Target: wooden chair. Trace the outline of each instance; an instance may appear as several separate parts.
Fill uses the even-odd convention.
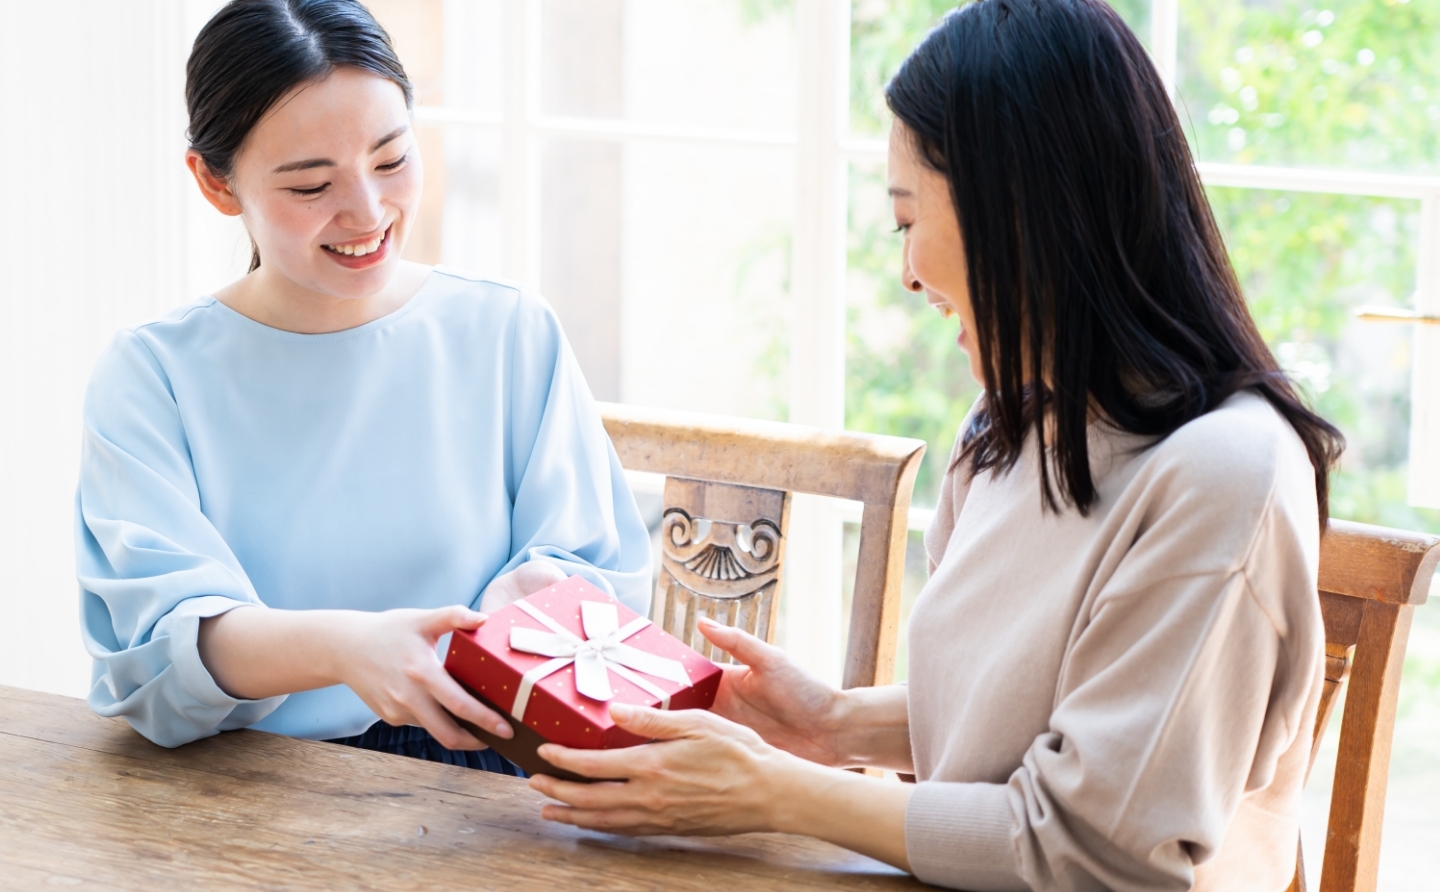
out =
[[[1334,520],[1322,541],[1318,584],[1326,638],[1326,677],[1315,728],[1312,763],[1339,691],[1347,685],[1319,892],[1369,892],[1376,888],[1384,804],[1401,670],[1414,607],[1424,603],[1440,557],[1440,537]],[[1305,892],[1303,860],[1298,865],[1290,892]]]
[[[919,440],[825,430],[786,424],[601,403],[602,418],[624,468],[665,475],[661,536],[662,560],[652,614],[653,622],[712,658],[722,658],[696,630],[695,621],[705,615],[773,642],[784,561],[792,491],[860,501],[864,506],[843,683],[845,687],[882,685],[892,680],[911,494],[926,444]]]

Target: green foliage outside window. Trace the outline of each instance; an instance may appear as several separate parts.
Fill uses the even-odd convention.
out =
[[[1209,161],[1433,173],[1440,169],[1440,56],[1435,39],[1440,25],[1440,0],[1354,0],[1335,2],[1244,3],[1239,0],[1181,1],[1179,93],[1192,118],[1192,141],[1202,159]]]

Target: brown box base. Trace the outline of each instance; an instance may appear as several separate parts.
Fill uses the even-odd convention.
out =
[[[513,738],[503,739],[461,718],[451,715],[460,725],[498,753],[531,775],[542,774],[576,782],[591,783],[592,779],[561,769],[546,761],[538,755],[538,748],[548,741],[536,731],[510,719],[507,712],[469,686],[457,681],[469,694],[505,718],[516,734]]]

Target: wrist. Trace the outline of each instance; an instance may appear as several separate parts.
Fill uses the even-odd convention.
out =
[[[366,651],[362,640],[365,620],[370,616],[363,611],[349,610],[312,611],[312,618],[320,620],[313,632],[315,671],[329,685],[349,685],[351,681],[348,670],[351,663],[351,656]]]
[[[761,779],[768,801],[768,808],[765,815],[766,830],[773,832],[812,835],[817,813],[816,803],[822,799],[836,769],[775,749],[771,768]]]
[[[916,788],[912,785],[870,778],[858,773],[823,766],[792,757],[797,764],[785,766],[783,775],[764,779],[771,782],[770,799],[772,806],[768,830],[814,837],[861,853],[909,871],[905,829],[909,798]]]
[[[858,724],[864,721],[861,699],[861,688],[837,690],[832,700],[824,725],[828,746],[833,755],[832,767],[847,767],[864,760],[859,743]]]

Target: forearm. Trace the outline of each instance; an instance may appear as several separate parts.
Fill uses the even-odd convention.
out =
[[[906,806],[915,786],[833,769],[796,759],[774,786],[772,827],[775,831],[813,836],[909,871],[905,832]]]
[[[333,645],[338,633],[351,621],[353,610],[311,610],[297,611],[241,607],[201,621],[198,642],[201,659],[218,686],[233,698],[254,700],[330,686],[341,682]]]
[[[834,749],[841,767],[872,767],[907,772],[913,770],[908,718],[908,694],[903,684],[890,686],[853,688],[842,692],[837,704],[831,732]]]

